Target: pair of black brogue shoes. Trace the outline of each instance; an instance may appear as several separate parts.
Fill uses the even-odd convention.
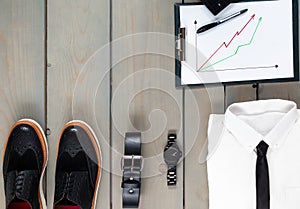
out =
[[[95,204],[100,181],[101,169],[101,156],[100,149],[97,138],[91,128],[84,122],[75,120],[66,124],[63,128],[59,136],[56,157],[55,189],[54,202],[54,209],[95,209]],[[6,144],[4,148],[3,169],[4,182],[6,202],[6,209],[46,209],[46,203],[43,190],[43,179],[48,159],[48,147],[46,138],[42,129],[38,123],[30,119],[22,119],[15,123],[9,132]]]

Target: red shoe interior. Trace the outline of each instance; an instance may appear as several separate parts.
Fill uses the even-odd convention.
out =
[[[27,203],[23,202],[21,203],[11,203],[8,207],[8,209],[31,209],[30,205]]]

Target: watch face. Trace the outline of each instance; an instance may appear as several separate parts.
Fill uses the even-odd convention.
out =
[[[169,165],[171,164],[172,165],[176,165],[179,160],[180,159],[182,154],[180,150],[175,146],[172,146],[168,148],[164,151],[164,158],[165,162]]]

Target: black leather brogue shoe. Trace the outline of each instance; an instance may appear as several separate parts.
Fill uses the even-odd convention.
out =
[[[22,119],[15,123],[9,132],[6,144],[4,148],[3,167],[4,185],[5,189],[6,209],[46,209],[45,199],[42,186],[44,185],[42,181],[46,166],[48,153],[46,138],[42,129],[36,121],[29,119]]]
[[[57,161],[56,166],[54,208],[57,209],[95,209],[95,205],[100,181],[101,171],[101,153],[97,138],[90,127],[85,123],[81,121],[71,121],[65,125],[59,137],[59,142],[57,154]]]

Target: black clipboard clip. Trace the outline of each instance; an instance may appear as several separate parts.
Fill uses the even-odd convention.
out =
[[[178,34],[178,38],[177,36],[175,45],[176,49],[176,59],[178,59],[180,61],[184,61],[185,59],[185,37],[186,29],[184,28],[179,28],[178,31],[179,29]]]

